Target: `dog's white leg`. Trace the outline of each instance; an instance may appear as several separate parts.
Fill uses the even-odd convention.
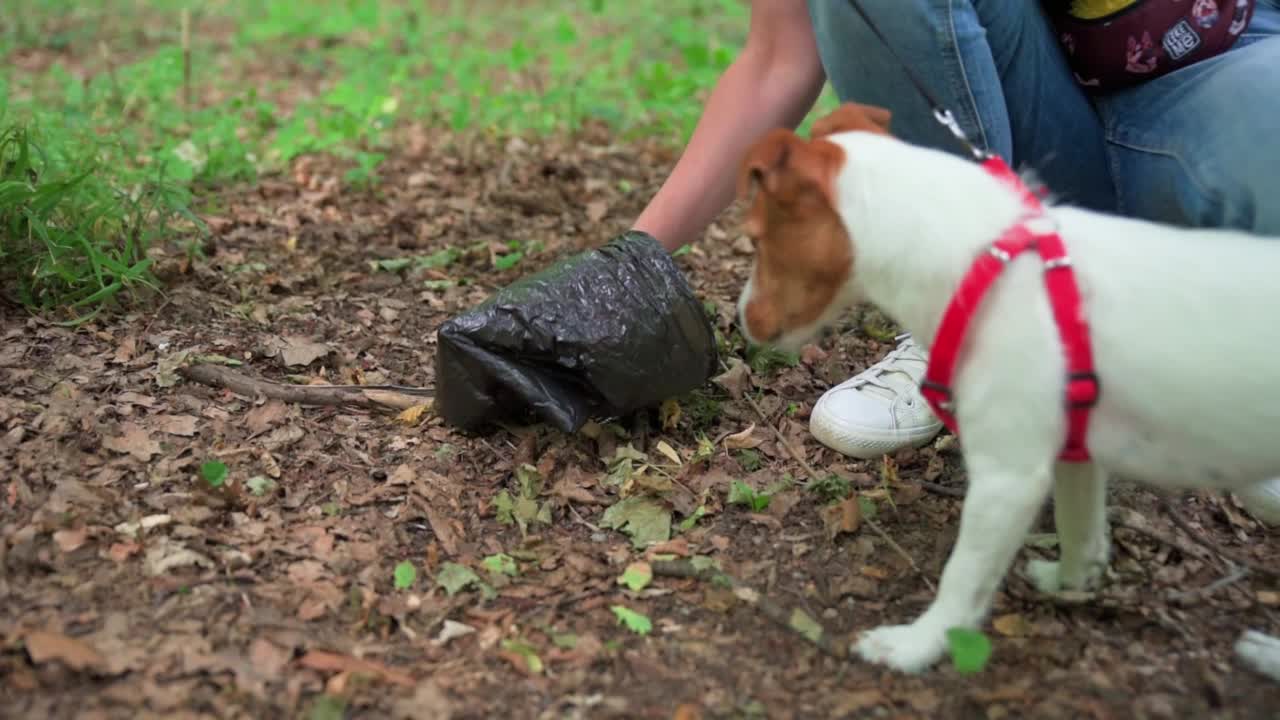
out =
[[[1104,574],[1110,558],[1109,526],[1106,513],[1107,475],[1094,463],[1059,463],[1055,466],[1054,497],[1055,524],[1060,548],[1060,561],[1030,560],[1025,570],[1039,590],[1046,593],[1055,593],[1064,590],[1090,590]]]
[[[1280,528],[1280,478],[1274,478],[1241,490],[1236,493],[1246,508],[1259,520],[1266,525]]]
[[[901,671],[913,673],[924,670],[941,658],[946,648],[946,631],[952,627],[975,628],[983,622],[989,610],[992,597],[1011,565],[1033,521],[1049,494],[1053,477],[1049,460],[1039,467],[1012,467],[996,456],[973,453],[972,445],[967,460],[969,480],[957,541],[944,569],[935,600],[926,612],[909,625],[884,626],[865,634],[856,644],[855,651],[866,660],[882,663]]]
[[[1280,684],[1280,639],[1252,630],[1246,630],[1239,638],[1234,648],[1237,657],[1250,668]]]

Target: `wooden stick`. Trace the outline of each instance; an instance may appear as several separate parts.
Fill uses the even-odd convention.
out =
[[[189,380],[213,387],[223,388],[238,394],[253,398],[259,396],[303,405],[353,407],[383,412],[397,412],[433,402],[434,391],[430,389],[388,385],[290,385],[250,377],[220,365],[198,364],[178,368],[177,373]]]
[[[966,495],[963,489],[946,486],[926,481],[920,480],[916,481],[923,489],[932,493],[944,496],[963,499]]]

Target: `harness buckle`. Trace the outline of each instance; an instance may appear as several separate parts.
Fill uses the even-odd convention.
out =
[[[1062,268],[1070,267],[1072,263],[1070,256],[1063,255],[1046,261],[1044,264],[1044,268],[1045,272]]]
[[[1082,409],[1094,407],[1097,403],[1101,392],[1100,381],[1095,372],[1075,372],[1068,374],[1066,392],[1067,406],[1072,409]]]
[[[920,388],[921,394],[928,400],[934,403],[945,412],[950,413],[954,411],[954,403],[950,388],[946,386],[928,379],[924,379],[921,383]]]

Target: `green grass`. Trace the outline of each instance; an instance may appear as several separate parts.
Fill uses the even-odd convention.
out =
[[[409,123],[489,136],[544,134],[573,130],[588,121],[605,122],[625,137],[656,137],[680,146],[694,128],[703,100],[746,36],[747,8],[740,0],[635,0],[629,3],[592,1],[556,6],[527,2],[340,0],[308,2],[225,0],[198,3],[160,0],[9,0],[0,30],[0,125],[7,143],[0,208],[4,293],[30,307],[80,315],[154,281],[147,267],[147,247],[198,233],[194,218],[218,187],[278,171],[302,154],[325,153],[345,160],[345,182],[355,191],[377,185],[380,163],[395,150],[395,132]],[[183,7],[190,8],[190,64],[181,45]],[[42,68],[35,73],[20,67],[19,58]]]

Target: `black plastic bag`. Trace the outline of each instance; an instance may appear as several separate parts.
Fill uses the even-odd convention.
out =
[[[470,431],[495,422],[519,422],[532,416],[564,432],[575,432],[590,419],[622,416],[700,387],[714,374],[718,361],[714,330],[706,313],[668,252],[650,235],[631,230],[602,246],[575,256],[511,284],[471,310],[447,321],[438,331],[435,409],[447,424]]]

